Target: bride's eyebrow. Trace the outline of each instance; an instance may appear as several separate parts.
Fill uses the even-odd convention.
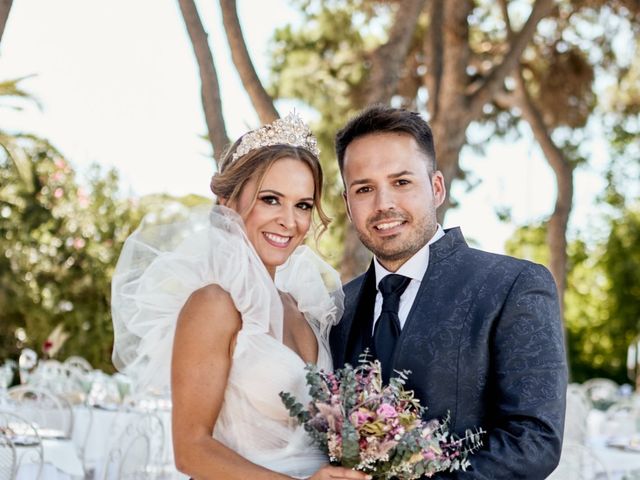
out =
[[[284,197],[285,196],[281,193],[277,191],[270,189],[259,190],[259,194],[268,193],[270,193],[280,197]]]
[[[269,189],[259,190],[258,194],[270,193],[279,197],[285,197],[285,195],[275,190]],[[315,199],[312,197],[307,197],[299,199],[299,201],[311,201],[311,202]]]

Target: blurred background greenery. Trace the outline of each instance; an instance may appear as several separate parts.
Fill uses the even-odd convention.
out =
[[[609,377],[620,383],[627,381],[626,348],[640,332],[640,56],[639,52],[640,6],[637,1],[559,0],[446,1],[296,0],[290,2],[302,20],[274,29],[270,46],[270,78],[261,80],[254,70],[240,27],[235,1],[221,0],[219,5],[229,46],[210,45],[195,2],[178,0],[179,9],[198,61],[208,140],[216,158],[229,142],[211,49],[227,48],[261,123],[270,122],[279,115],[274,102],[290,98],[317,114],[313,128],[319,137],[327,180],[326,204],[336,221],[318,246],[348,279],[364,269],[369,259],[348,226],[341,203],[341,183],[333,155],[333,135],[349,116],[369,103],[380,102],[420,110],[433,126],[440,166],[447,179],[449,192],[456,183],[473,189],[470,172],[459,163],[462,148],[472,148],[481,155],[493,139],[517,140],[527,130],[554,174],[556,196],[553,210],[536,222],[519,226],[504,247],[506,253],[548,265],[564,298],[563,311],[572,379],[579,382],[594,377]],[[189,205],[208,201],[195,195],[177,198],[162,194],[131,198],[121,191],[117,171],[94,165],[85,179],[75,173],[72,158],[66,158],[54,147],[56,141],[0,125],[0,358],[15,358],[24,346],[42,352],[43,341],[59,323],[70,335],[57,356],[82,355],[98,368],[113,371],[110,359],[113,333],[109,309],[110,279],[123,243],[145,214],[174,201]],[[568,233],[567,225],[574,205],[575,171],[594,161],[593,153],[583,146],[595,124],[606,140],[610,161],[589,223],[577,237]],[[0,79],[0,108],[16,108],[36,101],[23,89],[24,79]],[[11,1],[0,4],[0,42],[5,24],[11,22]],[[448,209],[466,201],[463,188],[439,212],[442,222]],[[507,223],[511,218],[509,206],[495,205],[496,215]],[[480,166],[472,172],[477,177],[492,174]]]

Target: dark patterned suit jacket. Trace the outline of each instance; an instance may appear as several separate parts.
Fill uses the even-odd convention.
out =
[[[562,443],[567,375],[562,326],[554,281],[546,268],[530,262],[469,248],[458,228],[447,230],[444,237],[430,246],[429,265],[398,342],[393,359],[393,369],[411,371],[407,385],[428,408],[427,417],[442,418],[450,413],[450,429],[460,435],[467,429],[481,426],[486,432],[483,449],[470,457],[472,467],[469,471],[437,475],[438,479],[543,479],[553,471],[559,460]],[[359,354],[371,344],[372,321],[375,295],[375,276],[373,265],[366,273],[345,285],[346,302],[344,317],[331,333],[331,345],[335,368],[342,367],[346,363],[357,364]]]

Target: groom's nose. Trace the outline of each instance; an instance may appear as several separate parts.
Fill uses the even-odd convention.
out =
[[[377,211],[385,211],[391,209],[395,207],[395,198],[391,189],[385,186],[386,187],[380,187],[376,190],[375,201],[375,207]]]

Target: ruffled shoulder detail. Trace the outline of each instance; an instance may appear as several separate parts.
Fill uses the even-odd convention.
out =
[[[112,280],[112,313],[114,328],[113,364],[120,370],[132,377],[137,388],[168,392],[170,384],[170,368],[174,334],[178,315],[188,298],[194,291],[211,284],[217,284],[229,293],[242,318],[242,333],[247,334],[269,334],[282,342],[283,314],[282,305],[276,286],[292,295],[309,322],[317,329],[323,344],[328,345],[329,327],[339,320],[342,312],[342,295],[338,274],[307,247],[300,247],[277,272],[275,285],[246,235],[241,217],[234,211],[223,206],[191,208],[175,205],[161,213],[147,216],[125,243]]]
[[[246,236],[242,220],[236,212],[223,206],[215,206],[211,209],[178,207],[163,213],[164,219],[154,215],[147,216],[125,243],[112,280],[112,313],[114,328],[113,363],[118,369],[131,376],[139,388],[166,391],[169,387],[171,354],[176,323],[180,311],[191,294],[204,286],[217,284],[230,294],[242,318],[242,331],[248,334],[269,333],[281,341],[282,329],[282,305],[277,291],[267,271]]]

